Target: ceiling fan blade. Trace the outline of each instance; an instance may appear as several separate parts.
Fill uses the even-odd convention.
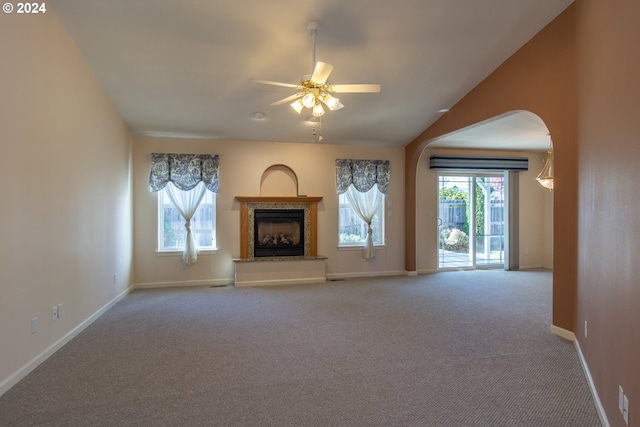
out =
[[[315,68],[311,77],[311,81],[317,84],[322,85],[326,82],[334,67],[332,65],[322,62],[317,62]]]
[[[276,101],[271,104],[272,106],[281,105],[294,100],[303,96],[305,92],[301,92],[282,99],[278,101]]]
[[[293,84],[274,81],[266,80],[252,79],[249,81],[256,83],[271,85],[280,86],[290,88],[301,88],[301,86],[297,84]]]
[[[337,93],[375,93],[381,91],[381,86],[378,84],[340,84],[336,85],[331,85],[331,91]]]

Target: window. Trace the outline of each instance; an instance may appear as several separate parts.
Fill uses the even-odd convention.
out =
[[[345,193],[339,195],[339,246],[362,246],[366,241],[368,228],[366,223],[358,217],[351,206]],[[372,237],[374,245],[384,245],[384,195],[383,200],[375,215],[371,225],[372,227]],[[379,191],[375,186],[368,191]]]
[[[186,238],[186,230],[184,224],[184,220],[178,211],[171,202],[165,188],[158,192],[158,251],[183,251]],[[215,217],[216,209],[216,193],[207,190],[198,208],[191,221],[191,230],[199,248],[206,250],[216,249]]]

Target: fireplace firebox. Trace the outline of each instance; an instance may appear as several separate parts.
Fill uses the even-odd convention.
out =
[[[254,209],[254,257],[305,256],[304,245],[304,209]]]

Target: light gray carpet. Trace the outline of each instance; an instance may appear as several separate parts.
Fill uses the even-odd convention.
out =
[[[543,271],[508,272],[493,270],[485,271],[440,273],[426,276],[348,280],[315,285],[250,288],[208,288],[135,291],[0,398],[0,426],[600,426],[599,419],[574,345],[551,334],[551,273]]]

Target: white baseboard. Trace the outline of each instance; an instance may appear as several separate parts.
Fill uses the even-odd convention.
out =
[[[134,283],[133,288],[136,289],[149,289],[158,288],[181,287],[191,287],[214,286],[222,286],[233,285],[235,279],[231,278],[226,279],[208,279],[200,280],[182,281],[160,282]]]
[[[132,291],[131,286],[118,295],[81,323],[64,336],[9,377],[0,384],[0,397],[52,355],[70,341],[121,300]]]
[[[371,277],[394,276],[401,276],[406,275],[404,271],[379,271],[375,272],[364,272],[342,273],[327,273],[325,277],[329,280],[342,279],[347,279],[364,278]]]
[[[318,277],[316,278],[306,278],[284,279],[276,279],[253,281],[236,281],[234,286],[237,288],[244,287],[273,286],[284,285],[295,285],[312,284],[316,284],[325,283],[326,281],[325,277]]]
[[[551,332],[560,337],[572,342],[575,342],[576,338],[574,332],[572,332],[563,328],[553,325],[551,325]]]
[[[576,348],[591,391],[593,397],[597,412],[603,426],[608,427],[610,426],[603,406],[601,402],[594,383],[589,369],[579,344],[579,342],[577,339],[573,341]]]
[[[574,333],[565,329],[552,325],[551,328],[551,332],[563,338],[573,342],[577,352],[591,392],[597,412],[603,426],[608,427],[610,426],[603,406],[601,402],[587,364],[577,339]]]

